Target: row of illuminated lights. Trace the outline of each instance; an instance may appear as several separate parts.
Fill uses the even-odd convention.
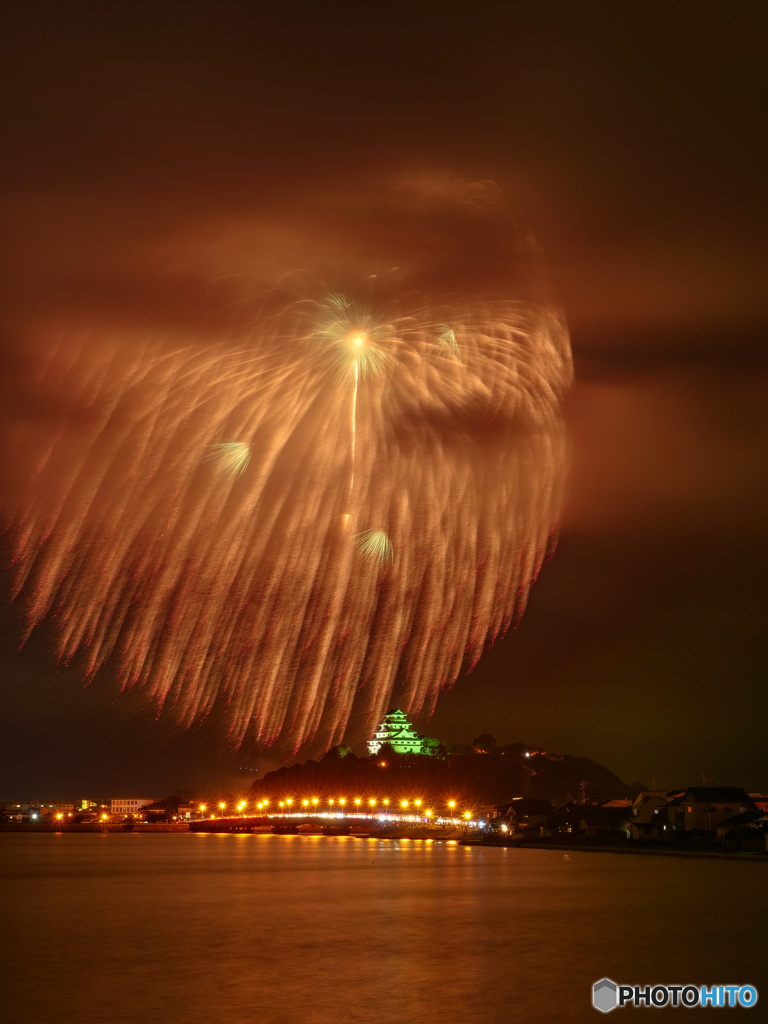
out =
[[[255,812],[262,814],[284,814],[307,813],[342,816],[348,813],[377,813],[387,815],[391,812],[397,814],[398,810],[415,817],[434,818],[434,811],[430,809],[422,809],[423,802],[420,798],[412,801],[404,799],[390,807],[391,802],[387,797],[379,801],[371,797],[366,803],[360,797],[348,802],[345,798],[328,799],[328,809],[318,807],[320,803],[319,798],[304,799],[296,802],[290,797],[270,805],[270,799],[264,799],[255,803]],[[452,800],[446,804],[449,811],[448,817],[453,820],[457,817],[456,801]],[[240,801],[235,806],[238,814],[245,816],[248,801]],[[473,817],[472,811],[458,811],[458,817],[469,822]],[[223,817],[228,806],[226,802],[220,801],[217,806]],[[202,802],[197,806],[200,813],[205,814],[209,806]],[[60,821],[66,816],[59,811],[55,816],[55,820]],[[110,816],[103,812],[99,818],[105,822]]]
[[[366,801],[359,797],[349,801],[345,798],[328,798],[327,807],[320,807],[321,801],[316,797],[298,800],[289,797],[272,803],[266,798],[256,802],[250,813],[265,814],[329,814],[343,815],[347,813],[386,813],[400,811],[427,818],[434,817],[433,809],[422,809],[424,802],[420,799],[409,800],[403,799],[391,805],[390,799],[386,798],[379,800],[371,797]],[[241,801],[233,806],[237,814],[245,816],[248,801]],[[449,800],[446,805],[449,811],[448,815],[452,820],[457,816],[455,800]],[[468,821],[473,818],[472,812],[459,810],[458,817]],[[223,817],[228,805],[224,800],[217,805]],[[207,804],[201,803],[198,808],[201,814],[205,814],[208,809]]]
[[[378,813],[372,807],[370,814],[358,809],[354,813],[362,817],[374,817],[415,822],[433,821],[437,824],[454,823],[457,819],[454,812],[455,802],[450,802],[451,814],[446,817],[435,817],[432,809],[420,810],[421,800],[413,801],[414,807],[412,814],[390,813],[387,808]],[[267,813],[288,815],[302,812],[290,810],[292,801],[279,802],[277,811],[268,811],[269,800],[257,803],[257,808],[262,815]],[[458,820],[471,827],[484,827],[487,823],[482,820],[474,820],[470,811],[460,812]],[[345,817],[344,806],[345,802],[342,798],[338,803],[342,806],[339,811],[314,809],[312,813],[322,817]],[[100,816],[100,822],[107,822],[111,816],[103,812]],[[244,818],[245,803],[242,802],[236,806]],[[61,822],[66,815],[60,812],[55,815],[55,821]],[[200,813],[206,813],[207,807],[202,803],[199,807]],[[219,807],[223,818],[226,804],[220,803]],[[408,802],[402,801],[402,809],[407,812]],[[507,824],[501,824],[502,831],[507,832]],[[382,805],[389,805],[389,800],[383,800]],[[32,819],[36,821],[38,814],[32,814]],[[376,800],[369,803],[375,804]],[[71,813],[66,817],[72,817]]]

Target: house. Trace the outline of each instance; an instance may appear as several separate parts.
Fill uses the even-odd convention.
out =
[[[714,831],[720,822],[749,810],[755,810],[755,805],[743,787],[697,787],[688,788],[683,794],[669,802],[668,823],[673,829],[689,831],[693,830]]]
[[[628,826],[631,819],[631,809],[622,807],[608,807],[583,804],[566,804],[549,817],[546,823],[546,828],[550,834],[569,834],[585,839],[624,840],[628,839]]]
[[[720,822],[716,829],[718,840],[730,846],[735,846],[739,849],[743,848],[762,849],[768,834],[768,815],[762,810],[757,808],[753,810],[748,810]]]
[[[668,807],[668,799],[666,793],[659,791],[642,791],[635,799],[632,805],[632,819],[630,823],[630,835],[631,839],[646,840],[659,838],[663,823],[658,813],[660,809]]]
[[[510,830],[519,832],[531,829],[539,829],[553,813],[554,808],[548,800],[518,797],[510,803],[499,805],[494,805],[494,818],[503,820],[508,826]]]

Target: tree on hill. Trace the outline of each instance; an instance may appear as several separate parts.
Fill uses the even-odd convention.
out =
[[[472,741],[472,748],[478,753],[493,753],[497,748],[497,744],[496,739],[491,735],[487,733],[482,734]]]
[[[329,749],[322,759],[320,763],[324,766],[331,764],[337,763],[347,756],[351,756],[354,760],[355,756],[348,746],[336,746]]]

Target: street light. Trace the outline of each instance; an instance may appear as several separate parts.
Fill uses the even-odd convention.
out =
[[[448,805],[450,809],[451,816],[451,820],[453,823],[454,819],[454,811],[456,803],[454,800],[449,800]]]
[[[223,813],[226,806],[225,802],[221,801],[218,806],[221,812],[221,816],[223,817]]]
[[[291,798],[287,798],[286,801],[287,810],[290,815],[293,799]]]
[[[339,803],[341,807],[342,817],[344,814],[344,809],[346,802],[346,798],[339,798]]]

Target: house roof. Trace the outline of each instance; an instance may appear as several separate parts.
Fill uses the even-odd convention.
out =
[[[506,804],[498,805],[497,808],[500,812],[513,812],[516,818],[526,817],[532,815],[548,815],[552,813],[553,807],[551,803],[545,799],[527,798],[522,798]]]
[[[733,816],[719,823],[717,827],[719,829],[736,828],[740,826],[748,825],[752,823],[764,820],[766,817],[763,812],[758,809],[756,810],[748,810]]]
[[[667,804],[669,801],[669,796],[663,792],[655,791],[645,791],[638,794],[633,803],[634,807],[639,809],[645,805],[652,802],[657,802],[661,804]]]
[[[560,808],[547,820],[550,827],[556,827],[568,823],[576,823],[583,820],[587,824],[608,826],[613,825],[619,825],[632,819],[631,808],[623,808],[596,806],[577,804],[567,804]]]
[[[685,792],[684,796],[703,803],[732,803],[750,805],[752,801],[744,788],[740,787],[689,787]]]

